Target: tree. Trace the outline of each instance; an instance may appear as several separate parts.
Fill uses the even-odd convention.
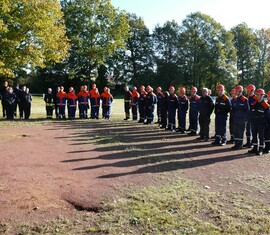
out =
[[[156,85],[162,86],[167,89],[169,84],[175,85],[181,81],[181,75],[178,63],[179,59],[179,55],[178,46],[179,42],[180,26],[174,21],[167,21],[163,26],[157,25],[154,30],[152,36],[154,45],[155,56],[155,60],[157,67],[157,77],[155,80]]]
[[[63,16],[59,2],[55,0],[3,0],[0,3],[0,75],[10,77],[14,77],[14,71],[24,69],[32,70],[37,66],[44,67],[48,64],[62,61],[62,59],[66,57],[69,46],[67,37],[65,35],[65,28],[63,20]]]
[[[232,41],[233,37],[231,33],[227,32],[222,26],[209,16],[199,12],[188,15],[182,23],[179,43],[179,61],[184,79],[183,83],[201,88],[205,86],[213,88],[219,83],[223,83],[224,85],[231,86],[234,81],[235,69],[234,71],[235,57],[235,52]]]
[[[238,79],[238,83],[243,84],[241,85],[245,86],[251,83],[254,83],[255,79],[256,65],[256,60],[258,57],[258,46],[256,43],[256,36],[252,29],[248,28],[248,26],[244,23],[238,25],[231,29],[232,34],[233,32],[234,38],[234,45],[237,51],[237,61]]]
[[[125,42],[129,36],[129,27],[126,15],[124,12],[120,12],[112,6],[110,0],[62,0],[61,3],[67,29],[67,34],[70,39],[71,44],[70,55],[66,63],[66,71],[70,79],[76,79],[85,81],[89,81],[90,78],[96,75],[99,66],[105,63],[106,59],[111,56],[119,48],[125,48]]]
[[[115,81],[118,82],[127,83],[129,82],[135,85],[145,84],[153,82],[154,68],[153,49],[153,45],[150,33],[148,28],[146,27],[142,18],[138,17],[134,14],[128,14],[129,24],[130,28],[129,37],[126,42],[126,50],[118,50],[116,54],[107,62],[110,64],[110,68],[113,72]]]
[[[258,48],[258,57],[256,65],[257,69],[256,74],[256,84],[260,87],[265,87],[266,84],[270,82],[270,29],[263,29],[255,31],[257,39],[256,40]]]

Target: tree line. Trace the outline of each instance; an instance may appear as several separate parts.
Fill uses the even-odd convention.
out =
[[[49,86],[54,87],[58,85],[75,86],[95,82],[100,86],[115,84],[119,86],[126,84],[134,85],[149,84],[167,89],[169,85],[190,87],[195,86],[199,88],[207,87],[213,89],[219,83],[224,84],[228,89],[238,84],[245,86],[252,83],[259,87],[270,89],[270,29],[253,29],[243,22],[228,30],[210,16],[199,12],[191,13],[179,24],[175,21],[168,21],[162,25],[156,25],[152,32],[147,28],[142,18],[134,14],[121,11],[113,6],[110,0],[51,0],[42,1],[38,0],[24,1],[14,0],[5,0],[0,3],[0,74],[2,79],[11,78],[15,81],[26,83],[36,91],[40,91]]]

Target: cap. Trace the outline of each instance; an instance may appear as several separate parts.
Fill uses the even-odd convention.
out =
[[[192,87],[191,90],[192,91],[197,92],[197,88],[196,87]]]
[[[186,93],[186,89],[183,87],[181,87],[179,91],[181,92],[179,93]]]
[[[256,95],[265,95],[265,93],[264,89],[260,89],[262,88],[256,90]]]
[[[239,85],[237,85],[235,89],[237,91],[241,91],[242,93],[243,89],[243,86]]]
[[[170,90],[171,90],[175,91],[175,87],[174,86],[170,86],[169,89]]]
[[[256,89],[256,87],[252,84],[251,84],[247,86],[246,90],[249,91],[253,91],[251,90],[255,91]]]
[[[216,90],[224,91],[225,90],[224,85],[220,84],[216,87]]]

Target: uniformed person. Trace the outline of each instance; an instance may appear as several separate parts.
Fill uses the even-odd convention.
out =
[[[265,138],[264,140],[265,132],[265,127],[267,124],[267,119],[269,119],[269,105],[263,98],[266,92],[262,89],[257,89],[256,92],[256,101],[252,102],[250,110],[251,110],[251,118],[252,136],[252,140],[253,148],[247,152],[252,154],[255,153],[258,155],[262,155],[265,143]],[[259,139],[259,146],[258,143],[258,137]]]
[[[157,97],[157,122],[160,126],[161,123],[162,115],[162,107],[164,103],[164,98],[165,98],[161,87],[157,87],[156,92],[157,90],[157,95],[156,93]]]
[[[59,107],[57,103],[57,95],[59,91],[60,93],[60,87],[57,87],[55,92],[54,93],[54,103],[55,115],[58,120],[59,117]]]
[[[75,120],[76,114],[77,104],[78,98],[73,87],[70,87],[69,92],[67,95],[68,112],[68,116],[70,118],[68,119]]]
[[[52,119],[53,117],[54,100],[54,95],[52,93],[52,89],[50,88],[48,88],[48,91],[46,95],[45,93],[44,100],[46,104],[46,113],[47,119]]]
[[[178,98],[178,128],[177,132],[184,133],[185,133],[186,129],[186,114],[188,110],[188,99],[186,95],[186,89],[183,87],[181,87],[179,91],[180,92]]]
[[[1,91],[1,95],[0,93],[1,97],[2,109],[4,119],[6,116],[6,107],[7,103],[8,87],[9,89],[8,83],[6,80],[3,85]]]
[[[230,144],[234,144],[234,139],[233,128],[234,124],[233,126],[233,121],[234,117],[233,116],[234,112],[233,108],[234,102],[235,102],[237,98],[236,94],[236,90],[235,88],[231,90],[231,96],[230,100],[232,108],[230,112],[229,123],[229,127],[231,139],[226,143]]]
[[[80,91],[77,96],[78,96],[78,101],[80,108],[80,113],[79,115],[81,119],[87,119],[88,117],[89,101],[89,92],[87,90],[87,86],[85,85],[83,86],[82,86]]]
[[[146,117],[146,99],[147,91],[146,93],[145,88],[146,87],[142,86],[140,88],[140,92],[139,105],[138,103],[139,108],[139,112],[140,118],[138,122],[139,123],[143,123],[147,122]]]
[[[58,118],[61,119],[61,118],[66,119],[66,116],[65,111],[66,107],[67,95],[65,91],[64,93],[64,87],[62,86],[61,85],[60,90],[57,94],[57,104],[59,111],[59,113]]]
[[[6,95],[5,100],[6,98],[5,103],[6,101],[5,106],[5,110],[6,114],[5,114],[8,120],[13,120],[14,118],[14,113],[16,100],[16,96],[14,92],[13,93],[13,89],[12,87],[8,87],[6,88],[8,92]]]
[[[108,119],[109,121],[111,114],[111,108],[113,101],[113,97],[111,93],[110,94],[110,89],[108,87],[104,87],[104,91],[101,95],[102,105],[102,116],[104,119]]]
[[[215,139],[213,143],[211,144],[215,145],[219,145],[223,146],[226,145],[227,139],[226,135],[227,123],[228,114],[231,110],[231,103],[229,99],[225,94],[225,90],[224,86],[221,84],[216,87],[216,89],[217,95],[215,103]]]
[[[132,94],[131,91],[130,91],[128,86],[125,86],[124,89],[124,106],[125,114],[126,116],[124,120],[129,120],[130,118],[130,114],[131,102],[131,98]]]
[[[28,120],[30,118],[31,112],[31,111],[32,95],[29,90],[29,88],[26,88],[25,95],[25,102],[26,100],[24,108],[25,118],[26,119]]]
[[[95,91],[96,87],[97,89],[95,82],[93,85],[92,83],[92,88],[89,92],[89,96],[91,100],[91,96],[94,94],[95,94],[96,89]]]
[[[145,106],[146,110],[146,117],[147,121],[143,124],[147,124],[148,125],[153,123],[154,119],[154,113],[155,105],[157,102],[157,98],[153,91],[153,88],[151,86],[147,86],[146,92],[147,91]]]
[[[251,148],[253,147],[252,142],[252,128],[250,118],[251,114],[251,110],[248,114],[247,119],[246,129],[246,133],[247,143],[243,145],[245,146],[243,147]],[[254,85],[251,84],[246,87],[247,92],[247,96],[249,104],[250,108],[253,102],[254,103],[256,100],[255,92],[256,88]]]
[[[211,119],[210,119],[214,108],[214,104],[212,99],[209,95],[209,91],[208,88],[203,88],[202,93],[202,95],[199,100],[199,115],[200,133],[200,137],[196,139],[199,140],[204,140],[205,142],[209,141],[209,127]]]
[[[169,89],[168,106],[168,126],[167,130],[174,132],[176,131],[176,111],[178,107],[178,98],[176,94],[175,93],[175,88],[172,86],[170,86]]]
[[[197,89],[196,87],[192,87],[190,91],[190,96],[189,101],[190,105],[189,112],[189,121],[190,125],[189,127],[190,133],[187,135],[195,136],[197,135],[198,129],[198,106],[199,102],[198,102],[200,98],[197,94]]]
[[[234,139],[235,145],[231,148],[234,150],[239,150],[243,148],[243,141],[246,123],[247,121],[247,116],[250,109],[248,99],[244,96],[243,95],[243,88],[241,85],[237,85],[235,89],[236,89],[236,97],[237,97],[233,103],[232,109],[233,115],[233,129]]]
[[[266,119],[265,134],[265,147],[263,151],[263,153],[268,154],[270,153],[270,119],[268,114],[268,117]],[[270,91],[268,91],[267,96],[267,102],[270,106]]]
[[[138,119],[138,106],[140,95],[137,91],[137,87],[135,85],[132,89],[131,104],[132,112],[132,116],[134,121]]]
[[[164,91],[163,93],[164,99],[161,101],[164,101],[160,104],[161,106],[161,122],[159,127],[162,128],[166,128],[168,124],[168,99],[169,95],[170,95],[168,91]]]
[[[90,100],[91,106],[91,119],[99,119],[99,115],[100,103],[100,95],[98,89],[99,88],[95,88],[93,94],[92,92]]]
[[[16,84],[15,88],[14,86],[14,92],[16,96],[15,108],[14,113],[14,117],[17,117],[17,106],[19,109],[20,105],[20,99],[19,99],[21,91],[19,87],[19,84]]]

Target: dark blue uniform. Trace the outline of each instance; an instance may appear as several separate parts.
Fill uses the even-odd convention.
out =
[[[178,107],[178,98],[174,93],[173,95],[169,95],[168,100],[168,129],[171,130],[175,130],[176,128],[176,111]]]
[[[231,100],[231,104],[232,108],[230,114],[229,123],[229,127],[231,138],[231,143],[234,143],[234,138],[233,129],[234,123],[233,125],[234,116],[234,112],[233,107],[235,102],[237,98],[232,98]]]
[[[146,94],[148,93],[144,92],[142,92],[141,91],[138,105],[139,107],[139,112],[140,118],[139,122],[141,123],[145,122],[146,118]]]
[[[246,146],[248,147],[252,147],[252,128],[251,119],[252,114],[249,112],[247,117],[246,132],[247,141]],[[248,96],[249,107],[251,107],[251,106],[256,100],[256,96],[254,95],[249,97]]]
[[[263,101],[260,102],[256,101],[252,104],[250,109],[251,113],[251,117],[252,137],[252,143],[254,147],[254,148],[258,148],[258,136],[259,138],[259,148],[261,151],[264,147],[265,141],[264,137],[265,131],[265,127],[267,124],[269,116],[269,106],[267,102],[263,100]]]
[[[184,97],[179,96],[178,99],[178,127],[180,132],[183,133],[186,131],[186,114],[188,110],[188,100],[186,95],[182,96]]]
[[[198,102],[199,102],[199,115],[200,133],[200,137],[201,139],[205,139],[205,141],[209,140],[209,127],[211,119],[210,118],[214,108],[214,104],[212,98],[209,96],[201,96]]]
[[[152,92],[151,92],[147,94],[146,97],[145,105],[146,111],[147,124],[151,124],[153,122],[154,118],[154,114],[155,104],[157,103],[157,99],[156,95]]]
[[[129,91],[125,91],[124,96],[124,107],[126,116],[125,120],[128,120],[130,117],[131,99],[132,93],[128,90]]]
[[[221,95],[223,96],[217,96],[215,104],[215,139],[214,143],[217,144],[219,144],[221,140],[221,144],[226,144],[227,139],[226,136],[226,130],[228,113],[231,111],[231,103],[229,99],[226,95]]]
[[[238,97],[237,98],[234,102],[232,107],[233,117],[233,131],[235,143],[235,147],[238,148],[242,148],[243,144],[243,140],[246,122],[247,122],[247,116],[250,109],[248,99],[242,95]]]
[[[7,93],[6,96],[6,113],[7,119],[12,120],[14,117],[14,113],[16,101],[16,97],[15,93]]]
[[[158,123],[161,124],[162,116],[162,111],[164,103],[165,97],[165,95],[161,92],[157,94],[157,109]]]
[[[163,101],[161,104],[161,119],[160,128],[166,128],[168,123],[168,97],[169,93],[168,92],[164,92],[163,94],[164,98],[162,101]]]
[[[189,119],[190,125],[189,129],[191,132],[191,134],[196,134],[198,130],[198,115],[199,111],[198,107],[199,105],[199,101],[200,97],[197,95],[193,95],[195,96],[191,96],[189,100],[190,104],[189,115]]]

